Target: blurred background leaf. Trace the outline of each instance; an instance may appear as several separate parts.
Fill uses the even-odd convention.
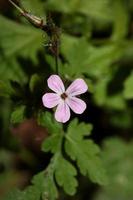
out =
[[[103,189],[99,190],[98,193],[94,199],[97,200],[116,200],[120,199],[124,200],[128,200],[132,199],[133,195],[133,175],[132,171],[133,161],[132,155],[133,153],[133,145],[132,141],[128,142],[127,143],[118,138],[112,138],[105,141],[104,142],[104,146],[103,159],[105,163],[107,171],[108,171],[110,182],[108,186],[103,187]]]

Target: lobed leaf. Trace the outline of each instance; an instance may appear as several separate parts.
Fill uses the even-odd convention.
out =
[[[55,177],[58,184],[58,185],[63,187],[65,192],[70,195],[74,195],[76,192],[76,188],[78,184],[76,179],[75,177],[77,174],[77,172],[75,168],[72,164],[62,157],[62,155],[59,155],[57,165],[56,163],[55,172]]]
[[[38,117],[38,124],[43,126],[47,128],[50,134],[56,134],[61,133],[62,129],[62,124],[57,122],[54,118],[52,114],[49,112],[41,112],[43,111],[39,112]]]
[[[73,126],[74,122],[71,122],[69,126],[68,131],[66,136],[65,149],[66,153],[70,156],[72,160],[76,160],[81,173],[84,175],[88,176],[92,181],[100,184],[104,184],[107,182],[106,175],[105,171],[103,167],[102,162],[99,156],[99,152],[100,152],[98,147],[92,140],[81,138],[75,131],[75,127]],[[77,123],[77,127],[76,130],[85,131],[85,130],[80,129],[81,125],[80,124],[78,125]],[[88,128],[88,126],[84,124],[84,127],[85,125],[87,130]],[[83,132],[82,135],[85,135]]]

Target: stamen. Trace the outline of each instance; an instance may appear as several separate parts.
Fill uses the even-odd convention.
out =
[[[64,100],[68,97],[66,93],[62,93],[64,94],[61,94],[61,98]]]

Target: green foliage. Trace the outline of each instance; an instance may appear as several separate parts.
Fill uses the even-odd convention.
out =
[[[66,160],[61,156],[58,159],[58,160],[55,171],[55,177],[58,184],[64,188],[64,190],[67,194],[74,195],[76,193],[77,181],[75,177],[77,173],[76,169],[75,168],[71,163]]]
[[[93,182],[98,182],[96,183],[102,184],[106,183],[106,177],[105,172],[103,169],[103,167],[100,159],[98,155],[99,153],[99,149],[97,145],[93,143],[93,141],[89,139],[84,139],[83,137],[90,134],[91,128],[92,128],[91,125],[79,124],[78,126],[77,120],[75,120],[70,123],[66,137],[67,141],[66,140],[65,147],[66,153],[70,156],[72,160],[76,160],[77,162],[78,167],[80,168],[80,172],[84,175],[88,176]],[[76,133],[75,131],[76,129]]]
[[[123,142],[121,139],[117,138],[111,138],[113,139],[109,139],[104,142],[104,151],[102,156],[109,176],[109,184],[101,189],[96,196],[95,200],[103,200],[101,199],[110,200],[114,200],[121,199],[123,200],[132,199],[133,195],[133,176],[132,172],[133,160],[132,153],[133,155],[133,143],[132,141],[127,143]]]
[[[41,80],[40,79],[39,75],[37,74],[33,74],[31,77],[29,84],[30,91],[33,92],[34,92],[34,91],[38,85],[40,85]]]
[[[65,35],[63,35],[62,40],[62,49],[61,47],[62,52],[65,56],[65,57],[68,61],[68,65],[63,66],[62,70],[64,71],[62,72],[63,74],[65,70],[65,73],[71,76],[75,75],[79,76],[80,73],[86,72],[88,64],[88,57],[90,50],[90,49],[85,38],[82,38],[77,40],[76,38]]]
[[[83,175],[88,175],[91,179],[91,180],[100,184],[105,184],[106,182],[106,176],[98,154],[99,154],[99,149],[96,144],[94,144],[92,140],[86,139],[84,139],[84,136],[89,136],[92,129],[92,127],[90,124],[86,125],[83,123],[78,124],[78,120],[73,120],[70,124],[67,133],[63,133],[65,132],[61,129],[62,126],[57,122],[53,121],[53,119],[50,113],[45,113],[45,114],[41,112],[39,115],[38,120],[39,124],[43,125],[43,126],[47,127],[50,132],[50,136],[46,139],[42,145],[42,150],[46,152],[50,150],[53,154],[54,152],[54,157],[52,158],[51,163],[52,169],[50,168],[55,176],[58,185],[63,187],[65,192],[70,195],[71,195],[75,194],[77,185],[77,179],[76,181],[75,176],[77,173],[75,167],[68,161],[64,158],[63,157],[61,152],[64,139],[65,139],[65,148],[66,152],[70,157],[71,159],[75,160],[75,157],[77,160],[77,165],[79,166],[80,170]]]
[[[68,61],[68,65],[64,65],[62,68],[63,72],[62,73],[66,72],[65,73],[71,76],[75,75],[77,78],[81,73],[85,73],[93,77],[100,78],[106,75],[107,77],[110,70],[110,65],[114,62],[122,55],[122,51],[121,46],[120,44],[110,44],[99,48],[95,47],[91,44],[89,44],[85,38],[77,39],[75,37],[71,37],[68,35],[63,35],[62,39],[62,43],[61,50],[63,54]]]
[[[33,185],[28,187],[23,191],[21,191],[17,189],[15,189],[5,196],[4,200],[10,200],[8,199],[13,200],[11,199],[18,200],[39,200],[41,196],[42,192],[44,188],[42,188],[43,186],[43,182],[42,182],[44,178],[44,173],[39,173],[41,174],[36,175],[33,179],[32,181]]]
[[[44,154],[51,155],[51,159],[45,161],[49,163],[43,171],[33,177],[31,184],[22,191],[15,189],[5,196],[4,200],[38,200],[42,199],[47,200],[66,199],[62,194],[62,188],[66,194],[73,196],[77,191],[77,185],[81,194],[81,187],[79,182],[78,169],[80,173],[88,178],[93,182],[101,185],[101,189],[93,194],[95,200],[131,200],[133,195],[133,183],[132,169],[133,165],[132,156],[133,151],[132,142],[126,143],[119,139],[108,139],[108,134],[115,135],[121,135],[127,139],[131,138],[132,119],[133,77],[132,68],[133,58],[131,18],[132,19],[133,8],[131,0],[126,1],[122,0],[67,0],[58,1],[54,0],[43,1],[41,0],[23,0],[19,3],[29,12],[43,18],[48,12],[52,13],[52,17],[55,24],[60,26],[62,30],[60,41],[59,74],[64,80],[68,84],[76,78],[82,77],[88,85],[89,91],[85,97],[88,107],[82,118],[74,119],[68,124],[63,125],[55,121],[54,115],[49,112],[42,112],[42,96],[46,91],[46,80],[51,74],[55,73],[55,59],[49,50],[49,46],[44,49],[44,40],[42,30],[36,29],[25,19],[11,6],[11,12],[7,17],[3,15],[0,16],[0,92],[1,102],[0,124],[2,128],[0,140],[1,144],[10,149],[13,142],[13,138],[9,132],[10,123],[15,124],[21,123],[26,117],[27,111],[30,118],[37,118],[38,125],[42,126],[48,132],[48,136],[43,140],[41,149]],[[4,165],[6,172],[0,173],[0,181],[6,179],[13,179],[15,172],[12,171],[14,160],[10,154],[0,151],[0,164]],[[90,122],[94,124],[94,138],[101,144],[103,137],[107,137],[103,147],[103,153],[90,137],[92,129]],[[32,168],[30,174],[40,169],[39,162],[37,168]],[[109,177],[109,184],[103,187],[107,182],[105,167]],[[80,194],[73,199],[84,199]],[[93,186],[90,181],[87,185]],[[26,171],[30,170],[31,164]],[[12,20],[8,18],[12,16]],[[15,110],[11,113],[15,106]]]
[[[33,14],[41,16],[43,18],[45,16],[44,9],[44,3],[43,2],[39,0],[40,1],[36,0],[31,0],[25,1],[27,0],[23,0],[20,2],[25,9],[29,12],[33,12]]]
[[[25,116],[25,109],[26,109],[25,105],[23,105],[18,107],[12,112],[11,117],[11,122],[12,124],[21,123],[23,120],[24,122]]]
[[[46,172],[44,179],[45,177],[43,184],[44,185],[44,189],[42,193],[42,198],[45,199],[49,199],[53,200],[57,199],[58,195],[58,192],[54,179],[52,166],[51,167],[51,164]]]
[[[132,71],[129,77],[128,77],[124,83],[124,97],[128,99],[132,99],[133,97],[133,73]]]
[[[128,11],[127,7],[126,2],[125,2],[122,0],[118,0],[113,2],[114,8],[113,12],[114,24],[112,38],[114,40],[120,40],[124,38],[126,35],[127,37],[128,32],[128,28],[129,18]]]
[[[3,97],[10,97],[12,95],[13,91],[13,89],[12,89],[10,84],[7,82],[5,83],[4,81],[0,81],[0,96]]]
[[[2,16],[0,16],[0,22],[1,20],[0,26],[1,32],[0,36],[1,46],[2,55],[0,61],[1,68],[0,72],[0,76],[5,80],[9,79],[21,81],[23,82],[26,81],[26,75],[23,70],[18,60],[18,56],[29,59],[29,58],[33,60],[31,61],[37,62],[37,50],[40,50],[42,45],[42,34],[40,31],[33,28],[32,27],[16,23]]]
[[[63,157],[61,152],[63,140],[63,131],[61,128],[60,124],[56,122],[53,123],[53,119],[49,112],[44,114],[42,112],[41,116],[39,116],[39,122],[42,121],[43,119],[43,125],[48,128],[48,129],[50,132],[50,136],[46,139],[42,145],[42,150],[46,152],[49,151],[50,151],[55,154],[54,155],[51,161],[51,163],[47,170],[49,174],[49,172],[53,174],[53,177],[55,173],[55,178],[58,184],[58,185],[63,187],[65,192],[70,195],[74,195],[76,191],[77,181],[75,178],[75,176],[77,173],[75,167]],[[51,183],[51,178],[51,177],[47,176],[47,179],[50,178],[50,180],[46,180],[51,184],[56,184],[54,182],[54,178],[52,178],[53,182],[54,183]],[[46,191],[48,193],[49,193],[49,189],[48,187]],[[50,198],[50,194],[47,194],[49,197]],[[53,196],[51,199],[54,199]],[[41,117],[42,119],[42,120],[40,120]],[[53,194],[51,191],[50,193]]]
[[[70,0],[66,2],[65,0],[64,0],[60,2],[56,0],[49,0],[47,4],[47,6],[51,9],[53,9],[59,11],[68,13],[73,12],[79,12],[83,14],[85,14],[96,19],[106,19],[104,20],[110,19],[110,16],[108,12],[109,10],[109,1],[107,0],[103,0],[97,1],[99,0],[94,0],[93,2],[86,0],[81,1],[79,0],[70,1]]]
[[[18,189],[14,189],[14,190],[6,195],[6,198],[5,196],[3,200],[22,200],[23,199],[22,194]]]
[[[50,134],[58,134],[60,133],[61,135],[62,129],[62,124],[55,121],[55,120],[49,112],[45,112],[45,113],[41,111],[40,113],[39,111],[38,118],[38,124],[42,126],[47,127],[48,130]]]

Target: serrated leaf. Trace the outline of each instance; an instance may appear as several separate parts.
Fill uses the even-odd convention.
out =
[[[63,136],[60,132],[53,134],[46,139],[45,140],[42,145],[42,149],[44,152],[48,152],[51,151],[52,153],[56,153],[60,148],[61,150],[61,147]]]
[[[44,188],[44,190],[42,194],[42,199],[46,199],[46,200],[48,199],[53,200],[57,199],[58,195],[58,191],[55,183],[53,174],[51,174],[47,173],[47,170],[46,173],[46,174],[44,178],[44,184],[43,182]]]
[[[32,183],[33,185],[27,187],[25,190],[21,191],[17,189],[16,189],[8,193],[3,200],[40,200],[40,198],[53,200],[57,199],[58,194],[56,186],[54,181],[53,176],[49,176],[51,175],[44,172],[41,172],[33,177]]]
[[[76,192],[76,188],[78,184],[76,179],[75,177],[77,173],[77,172],[73,165],[62,157],[60,154],[58,157],[58,161],[56,165],[55,172],[55,177],[58,184],[58,185],[63,187],[65,192],[70,195],[74,195]]]
[[[50,135],[43,143],[42,146],[42,150],[46,152],[49,151],[50,151],[55,154],[51,161],[50,167],[51,166],[52,166],[52,170],[55,175],[56,180],[59,185],[63,187],[65,192],[70,195],[71,195],[75,194],[76,190],[77,182],[75,178],[76,172],[76,170],[71,163],[70,163],[62,157],[61,152],[62,145],[63,139],[63,131],[59,129],[53,129],[55,132]],[[48,125],[50,121],[51,123],[51,115],[49,115],[49,120]],[[84,128],[84,126],[80,126],[82,127],[83,130]],[[52,182],[49,182],[49,184],[52,184]],[[45,115],[45,117],[48,116],[48,115]],[[91,128],[90,125],[89,128]],[[49,170],[49,167],[48,168]]]
[[[73,119],[75,120],[72,120],[69,126],[68,131],[71,136],[75,138],[75,136],[78,140],[82,140],[84,136],[89,136],[91,133],[92,129],[92,125],[90,124],[86,124],[82,122],[83,123],[78,123],[78,119]],[[74,130],[76,130],[76,135],[74,134],[73,133]]]
[[[42,145],[42,150],[46,152],[51,151],[53,153],[55,153],[60,150],[62,142],[63,137],[63,133],[62,126],[60,123],[56,122],[52,115],[48,112],[40,112],[38,116],[38,123],[46,128],[47,128],[48,131],[50,135],[47,139],[46,138]]]
[[[68,128],[68,131],[66,136],[65,149],[66,153],[70,156],[72,160],[76,160],[81,173],[84,175],[86,175],[94,182],[101,184],[105,184],[107,181],[104,168],[103,168],[101,160],[99,156],[99,149],[98,147],[92,140],[86,139],[79,137],[79,135],[83,135],[81,136],[87,135],[84,133],[85,129],[81,129],[80,123],[79,126],[77,123],[77,127],[75,130],[75,126],[72,125],[76,123],[75,122],[71,122]],[[84,126],[86,126],[86,131],[88,128],[88,126],[86,125],[84,123]],[[77,134],[77,131],[78,129],[79,131],[78,132],[81,132],[81,134]]]
[[[11,117],[11,123],[15,124],[16,123],[22,123],[20,122],[24,121],[25,117],[25,111],[26,107],[27,106],[23,105],[18,107],[12,112]]]
[[[48,112],[39,112],[38,117],[38,124],[47,128],[50,134],[57,134],[62,132],[62,124],[57,122],[54,118],[52,114]]]
[[[27,187],[23,192],[23,199],[28,200],[39,200],[42,195],[42,193],[44,190],[44,172],[41,172],[39,173],[33,177],[32,181],[32,185]]]
[[[131,73],[124,83],[124,97],[127,99],[132,99],[133,97],[133,72],[131,72]]]

